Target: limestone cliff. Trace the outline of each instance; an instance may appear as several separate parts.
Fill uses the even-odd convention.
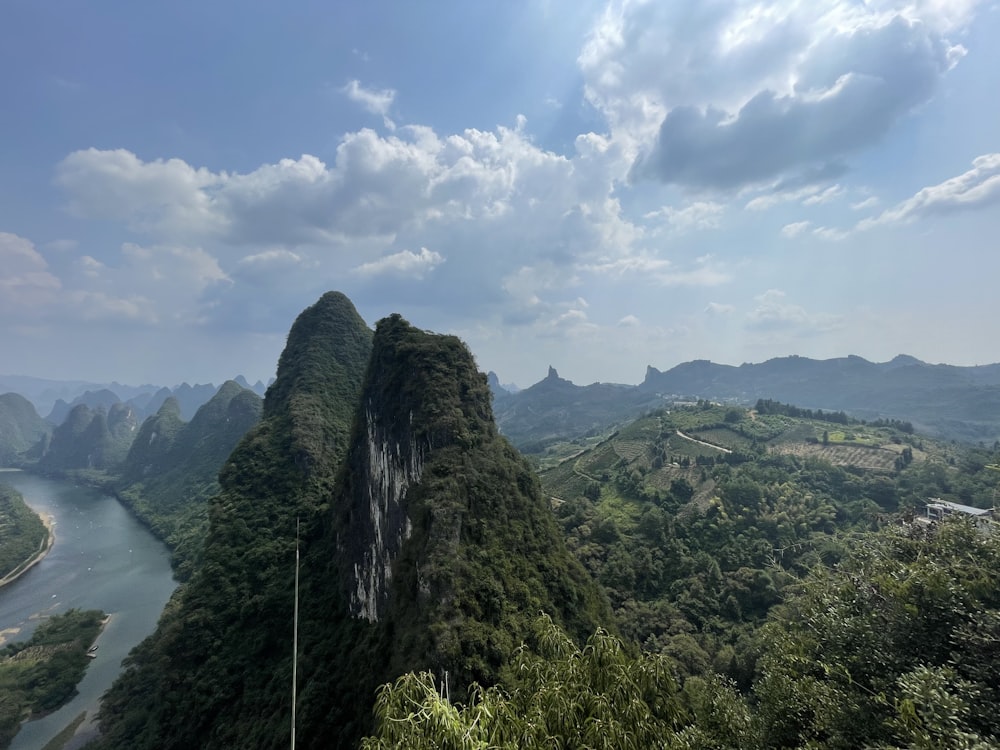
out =
[[[567,551],[532,469],[495,429],[487,380],[460,339],[417,330],[396,314],[379,322],[373,338],[345,296],[332,293],[298,316],[264,403],[262,419],[236,447],[220,473],[221,492],[210,503],[210,526],[200,566],[165,613],[156,634],[132,657],[131,666],[105,699],[102,716],[106,748],[276,748],[286,746],[290,723],[291,638],[296,522],[301,521],[301,620],[299,634],[299,743],[302,748],[352,747],[369,727],[376,686],[412,669],[448,670],[456,691],[473,680],[491,684],[515,648],[529,636],[531,622],[542,609],[576,634],[588,634],[610,616],[597,588]]]

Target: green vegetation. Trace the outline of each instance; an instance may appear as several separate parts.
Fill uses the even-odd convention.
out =
[[[25,453],[51,432],[51,426],[37,414],[33,405],[26,399],[15,393],[0,394],[0,467],[8,467],[18,465],[22,462]]]
[[[772,748],[993,748],[1000,739],[1000,534],[984,534],[964,519],[953,519],[935,526],[896,526],[855,538],[839,566],[817,565],[791,588],[762,629],[760,667],[747,691],[740,694],[732,683],[710,672],[674,682],[675,665],[661,654],[635,654],[626,643],[599,630],[580,651],[565,634],[543,620],[534,650],[520,649],[500,685],[486,690],[475,687],[453,703],[428,674],[407,674],[379,691],[376,732],[362,743],[366,750],[394,747],[421,748],[738,748],[749,750]]]
[[[83,611],[74,609],[60,615],[56,615],[40,625],[28,641],[8,644],[0,649],[0,747],[6,747],[17,732],[22,720],[50,712],[60,707],[76,694],[75,687],[82,677],[89,663],[87,652],[100,630],[105,614],[97,610]]]
[[[487,381],[460,340],[417,330],[396,314],[379,322],[374,337],[344,295],[330,293],[298,317],[258,423],[239,442],[220,472],[218,493],[209,501],[206,546],[151,637],[136,651],[102,705],[100,748],[283,748],[290,728],[291,618],[297,528],[301,530],[298,739],[303,748],[365,747],[739,747],[972,746],[997,739],[997,541],[957,523],[920,533],[895,529],[933,497],[987,507],[1000,487],[1000,447],[969,449],[927,441],[898,419],[868,423],[769,401],[760,412],[701,400],[689,407],[661,409],[608,431],[597,425],[598,406],[574,417],[581,393],[552,371],[542,387],[560,398],[560,418],[533,433],[544,470],[539,477],[496,429]],[[185,428],[167,405],[131,453],[128,477],[148,490]],[[583,434],[558,437],[572,425],[586,425]],[[618,386],[591,391],[598,402]]]
[[[186,580],[194,569],[208,530],[208,500],[220,490],[217,477],[220,469],[239,441],[259,420],[263,402],[256,394],[228,380],[207,403],[200,407],[189,423],[181,421],[179,406],[174,398],[167,399],[156,415],[144,422],[124,462],[116,472],[120,477],[113,484],[118,495],[172,549],[174,566],[178,579]]]
[[[290,648],[296,518],[302,527],[299,736],[303,748],[353,747],[368,729],[376,685],[411,669],[447,670],[454,688],[496,682],[541,609],[551,612],[563,628],[582,638],[611,616],[607,603],[580,563],[568,553],[533,470],[499,434],[493,422],[489,389],[467,348],[457,338],[421,332],[396,315],[380,321],[373,339],[344,296],[331,294],[302,314],[293,326],[260,422],[236,448],[220,474],[221,492],[210,504],[210,528],[200,566],[167,608],[155,635],[130,657],[128,668],[103,701],[101,748],[282,747],[287,741],[289,722]]]
[[[26,505],[21,495],[11,487],[0,484],[0,579],[12,573],[39,553],[47,538],[47,531],[40,517]]]
[[[301,314],[290,331],[274,385],[269,389],[261,421],[247,433],[226,462],[219,476],[221,491],[209,503],[209,531],[199,567],[169,602],[155,633],[130,655],[124,671],[101,703],[101,748],[282,747],[288,735],[288,687],[291,682],[291,626],[296,518],[302,518],[305,548],[327,509],[348,441],[371,345],[371,332],[344,295],[330,293]],[[329,561],[317,561],[302,568],[321,582]]]
[[[760,661],[760,676],[753,687],[765,735],[773,746],[848,748],[877,745],[924,748],[997,746],[1000,729],[1000,535],[982,533],[967,521],[959,519],[931,527],[920,525],[896,527],[859,539],[841,566],[815,569],[761,633],[767,646]]]
[[[820,436],[830,427],[825,421],[777,414],[764,415],[703,402],[688,408],[657,411],[617,431],[603,442],[540,474],[571,548],[609,594],[620,632],[649,651],[673,656],[682,674],[722,673],[746,689],[753,677],[760,648],[758,631],[773,606],[785,598],[796,581],[814,566],[834,564],[844,556],[850,537],[869,532],[895,512],[920,512],[929,496],[988,508],[1000,481],[986,466],[994,461],[991,451],[944,446],[900,432],[898,425],[857,427],[857,436],[884,447],[823,445]]]
[[[51,439],[38,448],[40,455],[37,464],[40,469],[60,473],[75,470],[108,470],[116,468],[125,459],[139,426],[135,411],[127,404],[115,403],[107,411],[102,407],[92,409],[84,404],[79,404],[71,410],[65,421],[52,432]]]
[[[493,422],[487,383],[466,347],[455,337],[434,335],[415,329],[397,315],[379,322],[362,400],[365,420],[358,419],[332,529],[315,547],[318,558],[340,557],[339,578],[346,586],[341,600],[351,602],[357,618],[357,571],[373,565],[368,551],[378,546],[369,500],[373,487],[381,487],[391,498],[394,479],[380,474],[381,445],[396,446],[397,468],[422,464],[395,512],[391,501],[377,523],[385,539],[404,538],[393,557],[391,582],[373,592],[376,621],[358,636],[358,624],[332,628],[330,613],[339,606],[322,587],[309,595],[316,603],[309,618],[304,651],[318,661],[305,665],[301,715],[304,726],[311,727],[309,747],[353,746],[367,728],[375,686],[415,667],[449,673],[451,686],[460,691],[472,682],[493,685],[511,654],[531,632],[533,619],[542,608],[580,638],[610,616],[606,603],[579,563],[568,553],[532,469],[498,433]]]

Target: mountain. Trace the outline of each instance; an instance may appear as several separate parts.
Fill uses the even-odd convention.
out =
[[[297,518],[312,529],[328,506],[349,441],[353,421],[372,346],[372,334],[347,298],[331,292],[298,316],[289,333],[274,382],[267,391],[260,422],[248,432],[230,456],[219,475],[220,492],[209,504],[209,528],[199,568],[175,594],[153,635],[131,656],[131,663],[101,704],[102,748],[271,747],[284,742],[288,729],[288,687],[291,683],[291,623]],[[309,566],[303,566],[306,576],[319,574]]]
[[[340,580],[340,592],[310,587],[306,646],[323,664],[305,675],[301,716],[310,730],[308,747],[351,746],[355,731],[368,725],[372,695],[377,685],[413,669],[447,672],[451,688],[460,695],[473,680],[487,686],[498,681],[502,664],[530,634],[534,615],[545,610],[579,638],[610,617],[605,601],[580,565],[569,555],[533,470],[495,427],[486,377],[477,371],[472,355],[458,338],[425,333],[395,315],[379,322],[352,443],[338,494],[340,500],[314,548],[316,557],[337,560],[328,573]],[[339,634],[322,624],[336,611],[344,618]]]
[[[109,389],[104,388],[96,390],[88,390],[68,403],[60,399],[55,403],[46,420],[55,425],[62,424],[73,408],[80,405],[85,405],[94,410],[102,408],[106,411],[121,401],[117,394]]]
[[[172,394],[179,404],[181,417],[186,420],[192,419],[198,409],[210,399],[216,392],[217,388],[212,384],[197,384],[192,386],[185,382],[173,389]]]
[[[893,418],[911,420],[917,428],[934,435],[971,441],[984,440],[990,442],[1000,437],[1000,365],[965,367],[928,364],[909,356],[901,355],[886,363],[874,363],[857,356],[823,360],[792,356],[736,367],[701,361],[685,363],[663,373],[650,366],[638,390],[665,395],[681,395],[751,404],[760,398],[780,400],[807,408],[842,410],[862,418]]]
[[[550,442],[604,429],[614,423],[637,416],[647,410],[662,405],[662,400],[654,391],[616,384],[596,383],[586,386],[578,386],[559,376],[555,368],[550,366],[545,379],[515,394],[505,393],[495,398],[497,421],[502,431],[513,443],[526,452],[537,452]]]
[[[265,395],[267,386],[261,380],[257,380],[252,386],[243,375],[239,375],[234,378],[235,382],[244,388],[252,391],[258,395],[263,397]]]
[[[1000,364],[969,367],[929,364],[903,354],[888,362],[876,363],[853,356],[823,360],[794,356],[771,359],[759,364],[745,363],[737,367],[700,360],[682,363],[665,372],[648,365],[643,383],[636,386],[597,383],[581,387],[561,378],[551,366],[545,379],[514,394],[497,385],[493,387],[498,425],[517,447],[529,453],[540,453],[553,443],[602,431],[670,402],[705,399],[749,406],[761,399],[771,399],[811,409],[839,410],[861,419],[893,419],[910,421],[922,432],[946,439],[991,443],[1000,438]]]
[[[15,393],[0,394],[0,467],[12,465],[19,460],[19,456],[50,434],[52,428],[50,424],[39,416],[30,401]]]
[[[241,438],[258,422],[262,409],[262,398],[232,381],[226,381],[206,404],[201,407],[190,422],[183,422],[176,398],[168,398],[157,413],[144,421],[119,472],[122,479],[115,484],[120,498],[166,542],[173,552],[175,570],[182,581],[189,576],[205,538],[208,526],[207,501],[220,490],[217,478],[220,469]]]
[[[73,407],[63,423],[54,429],[46,450],[42,451],[38,461],[39,468],[50,471],[63,471],[83,469],[109,470],[117,467],[125,458],[139,428],[137,415],[130,406],[117,402],[106,411],[102,406],[94,410],[84,403]]]
[[[494,683],[501,667],[525,637],[538,611],[544,609],[576,634],[589,633],[609,610],[594,584],[568,553],[533,471],[495,428],[487,383],[462,341],[417,330],[396,314],[379,322],[373,337],[345,296],[330,292],[296,319],[264,403],[262,420],[238,445],[220,474],[221,493],[211,503],[210,529],[200,567],[167,610],[155,635],[137,653],[102,705],[103,748],[283,747],[290,727],[291,637],[296,526],[300,521],[302,542],[298,736],[302,747],[352,747],[370,725],[375,686],[409,669],[448,670],[456,692],[474,678]]]

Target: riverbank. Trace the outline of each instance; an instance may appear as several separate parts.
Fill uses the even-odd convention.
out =
[[[0,579],[0,589],[15,581],[40,562],[51,550],[55,542],[55,520],[50,514],[38,514],[46,530],[46,536],[35,553],[12,571]]]

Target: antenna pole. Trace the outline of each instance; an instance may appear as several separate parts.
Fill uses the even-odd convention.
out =
[[[299,521],[297,517],[296,525],[295,570],[294,602],[293,617],[293,648],[292,683],[291,726],[291,750],[296,750],[296,703],[297,681],[297,652],[299,593]]]

